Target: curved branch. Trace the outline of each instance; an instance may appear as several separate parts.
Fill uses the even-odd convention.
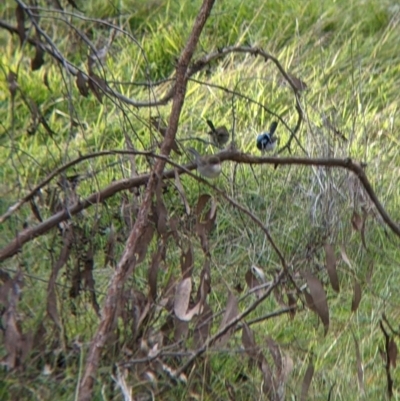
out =
[[[309,158],[284,157],[259,157],[247,154],[229,151],[223,151],[217,155],[221,161],[234,161],[238,163],[249,164],[294,165],[315,166],[344,168],[353,172],[359,179],[368,195],[384,221],[397,236],[400,237],[400,227],[390,217],[376,195],[365,173],[363,168],[360,164],[349,159],[321,158],[317,158],[313,159]],[[145,185],[150,178],[150,174],[145,174],[137,177],[116,181],[111,184],[99,192],[94,193],[84,200],[73,205],[67,210],[62,211],[52,216],[48,219],[34,227],[25,229],[14,238],[7,246],[0,250],[0,262],[14,255],[25,243],[57,226],[61,222],[67,220],[78,213],[94,204],[101,202],[121,191]],[[70,166],[86,159],[100,156],[118,154],[140,154],[162,159],[178,169],[179,174],[187,173],[197,167],[193,164],[182,166],[170,160],[166,156],[153,154],[149,152],[139,152],[124,150],[112,150],[83,156],[59,168],[58,173],[64,170]],[[48,177],[29,194],[24,199],[30,199],[36,191],[52,179]],[[163,173],[162,177],[166,179],[174,177],[174,170],[168,170]],[[215,190],[231,202],[230,198],[215,186],[210,186]],[[12,207],[15,207],[20,204],[21,201]],[[207,182],[206,180],[196,177],[198,179]],[[241,210],[247,214],[244,208]],[[53,173],[52,178],[56,175]]]

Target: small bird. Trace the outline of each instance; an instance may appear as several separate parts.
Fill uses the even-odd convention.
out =
[[[275,122],[272,122],[270,127],[269,132],[264,132],[257,136],[257,142],[256,140],[257,148],[263,152],[266,152],[271,151],[275,149],[277,144],[277,139],[274,134],[278,125],[278,122],[274,121]]]
[[[192,148],[186,149],[194,156],[197,167],[198,172],[202,175],[207,178],[214,178],[218,177],[222,170],[221,164],[219,158],[216,156],[201,156],[196,150]]]
[[[229,140],[230,139],[230,135],[228,130],[226,126],[222,126],[215,128],[215,127],[211,120],[206,120],[206,121],[208,125],[211,129],[212,130],[207,133],[211,136],[213,143],[219,147],[223,147]]]

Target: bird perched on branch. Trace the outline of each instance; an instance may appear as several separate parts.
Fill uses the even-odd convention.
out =
[[[268,132],[264,132],[257,136],[256,144],[258,149],[262,151],[262,152],[266,152],[271,151],[275,149],[277,144],[277,139],[275,135],[274,136],[277,126],[278,126],[278,122],[274,121],[275,122],[272,122]]]
[[[228,130],[226,126],[222,126],[215,128],[215,127],[211,120],[206,120],[207,123],[211,130],[207,133],[211,136],[213,143],[219,147],[223,147],[229,140],[230,139],[230,135]]]
[[[186,149],[194,156],[197,167],[198,172],[202,175],[207,178],[214,178],[218,177],[222,170],[220,159],[216,156],[201,156],[196,150],[192,148]]]

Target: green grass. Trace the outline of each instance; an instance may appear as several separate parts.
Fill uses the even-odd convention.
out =
[[[309,357],[312,353],[316,369],[308,399],[327,400],[330,387],[335,384],[331,400],[386,399],[386,378],[379,350],[384,345],[379,323],[383,312],[395,328],[398,318],[399,242],[379,220],[369,216],[366,231],[367,252],[362,246],[360,235],[351,229],[352,208],[371,205],[352,175],[344,171],[301,167],[239,166],[233,187],[234,164],[227,162],[216,185],[257,215],[267,226],[289,264],[305,260],[306,248],[318,232],[337,245],[344,244],[353,268],[338,262],[341,291],[338,295],[329,288],[327,274],[319,275],[326,285],[331,318],[330,330],[326,337],[315,313],[301,309],[292,321],[286,316],[253,326],[258,344],[269,354],[264,337],[270,334],[293,360],[294,368],[286,390],[287,399],[298,397]],[[298,137],[310,157],[350,157],[367,163],[367,172],[380,200],[395,221],[399,221],[399,140],[398,97],[400,62],[398,53],[400,12],[395,1],[360,0],[346,1],[236,1],[217,1],[202,35],[194,58],[228,45],[256,45],[275,55],[287,71],[304,80],[310,89],[302,95],[305,118]],[[18,40],[0,29],[0,43],[4,50],[0,56],[0,211],[1,215],[57,166],[88,152],[125,148],[124,133],[128,133],[139,150],[147,149],[161,139],[143,123],[158,111],[166,120],[171,104],[154,109],[136,108],[104,99],[101,105],[91,93],[87,99],[80,96],[74,80],[45,55],[46,62],[40,71],[30,72],[30,59],[34,54],[27,44],[20,50]],[[25,245],[21,254],[2,264],[2,268],[15,270],[21,264],[28,275],[18,307],[23,331],[36,330],[42,320],[46,328],[46,357],[35,358],[23,374],[6,373],[0,384],[0,398],[71,400],[78,378],[81,354],[70,344],[77,338],[84,353],[98,324],[87,292],[71,300],[70,279],[79,260],[75,255],[59,274],[57,296],[67,341],[55,335],[53,324],[46,317],[45,300],[48,276],[62,246],[56,230]],[[201,2],[155,1],[93,1],[81,6],[85,17],[108,19],[133,35],[117,34],[102,72],[96,71],[110,81],[143,82],[172,76],[175,62],[185,44]],[[212,290],[208,301],[215,313],[225,307],[229,289],[240,283],[245,288],[244,274],[253,263],[263,268],[270,276],[281,264],[259,228],[219,196],[216,229],[211,235]],[[193,78],[240,91],[282,117],[293,128],[297,118],[292,92],[279,84],[279,73],[273,64],[247,55],[233,54],[211,65],[209,74],[201,72]],[[225,380],[234,385],[238,399],[257,399],[262,388],[260,371],[248,367],[241,348],[241,332],[237,332],[224,350],[207,352],[205,360],[212,373],[207,385],[207,368],[195,370],[188,379],[188,386],[178,385],[164,399],[188,399],[191,391],[201,399],[227,399]],[[177,138],[208,153],[215,150],[196,139],[207,140],[205,118],[211,118],[221,124],[232,125],[232,96],[212,86],[189,82]],[[93,237],[95,252],[94,276],[101,306],[113,268],[104,266],[104,250],[108,237],[100,233],[114,224],[120,237],[115,249],[117,261],[125,243],[124,222],[120,219],[121,195],[116,196],[77,217],[77,254],[83,240]],[[69,170],[66,175],[81,174],[84,178],[77,191],[82,198],[131,173],[128,158],[113,156],[86,161]],[[236,141],[241,150],[255,153],[254,135],[269,126],[272,117],[257,105],[235,97]],[[120,340],[107,347],[96,383],[94,400],[111,399],[112,390],[111,365],[127,358],[123,345],[134,348],[131,328],[119,323]],[[40,20],[62,53],[79,68],[86,71],[88,49],[60,18],[55,25],[52,13]],[[51,135],[40,125],[34,135],[26,134],[32,120],[29,108],[18,93],[13,110],[5,76],[10,68],[18,73],[18,83],[26,98],[36,102],[55,134]],[[38,224],[27,204],[0,227],[0,247],[5,246],[25,224]],[[180,276],[180,253],[170,240],[164,271],[159,272],[159,289],[164,287],[170,275]],[[116,89],[131,99],[145,100],[165,94],[167,85],[155,86],[152,94],[141,86],[120,83]],[[77,18],[70,19],[96,45],[108,40],[109,32],[100,25]],[[188,177],[181,177],[192,210],[200,193],[213,191]],[[352,332],[358,339],[364,369],[365,397],[358,389],[355,347]],[[130,283],[147,294],[148,259],[140,265]],[[197,288],[204,259],[198,239],[193,237],[195,264],[193,277]],[[179,195],[173,189],[163,196],[170,214],[182,215]],[[360,308],[354,314],[350,311],[354,279],[361,281],[363,292]],[[272,296],[251,314],[250,319],[280,308]],[[0,18],[13,22],[15,3],[10,0],[0,7]],[[321,120],[326,115],[349,140],[341,143]],[[312,260],[302,262],[301,269],[312,268],[325,263],[323,250],[318,249]],[[65,348],[66,368],[57,367],[53,348]],[[52,215],[46,200],[50,195],[43,190],[43,200],[36,200],[45,219]],[[400,379],[398,369],[393,369],[395,400],[400,398],[397,390]],[[282,125],[278,127],[281,145],[289,136]],[[132,376],[127,379],[137,392],[143,385]],[[148,170],[147,162],[137,157],[139,173]],[[53,375],[41,375],[45,361],[51,365]],[[369,262],[375,262],[371,281],[367,284]],[[96,236],[91,235],[96,215],[100,229]],[[240,311],[251,303],[251,297],[240,303]],[[300,148],[294,145],[293,155],[304,156]],[[61,191],[54,180],[47,189]],[[44,85],[45,71],[48,76],[51,92]],[[241,371],[249,378],[245,382],[237,379]],[[166,376],[159,377],[159,385],[170,382]],[[189,158],[174,156],[175,161],[185,163]],[[218,329],[219,320],[213,324],[212,333]],[[156,329],[164,322],[161,318],[155,322]],[[80,125],[71,124],[70,114]],[[154,239],[150,251],[157,248]],[[1,357],[7,353],[2,345]]]

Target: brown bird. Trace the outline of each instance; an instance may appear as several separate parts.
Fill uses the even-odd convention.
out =
[[[196,150],[192,148],[187,148],[188,151],[195,156],[195,160],[197,165],[197,169],[201,175],[207,178],[214,178],[218,177],[222,170],[220,160],[217,156],[211,155],[213,156],[201,156]]]
[[[164,138],[166,134],[167,128],[166,124],[162,121],[161,117],[157,116],[158,117],[150,117],[150,121],[153,126],[162,136]],[[178,155],[182,155],[182,153],[180,149],[178,144],[175,139],[173,143],[171,149],[177,153]]]
[[[228,130],[226,126],[222,126],[215,128],[215,127],[211,120],[206,120],[206,121],[208,125],[211,129],[212,130],[207,133],[211,136],[213,143],[219,147],[223,147],[229,140],[230,139],[230,135]]]

